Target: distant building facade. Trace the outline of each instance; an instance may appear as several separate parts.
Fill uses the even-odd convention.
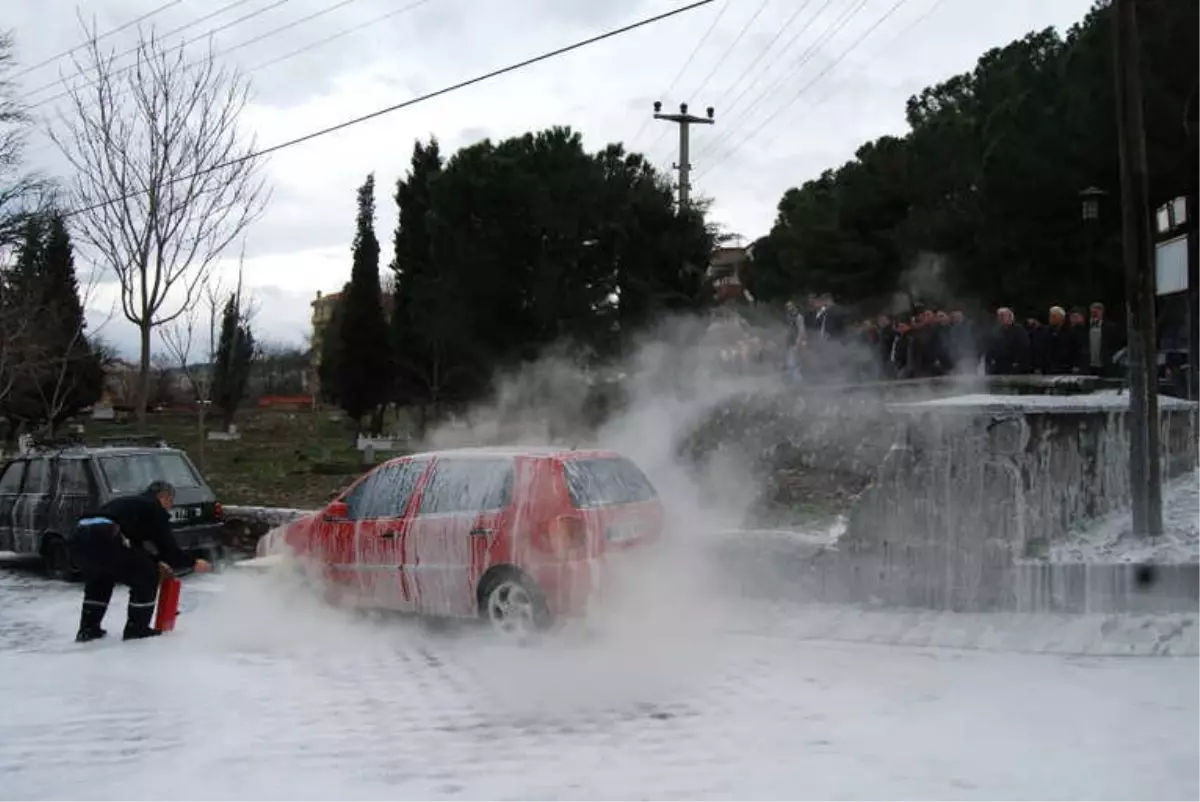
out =
[[[711,256],[706,275],[712,287],[714,300],[719,303],[725,303],[737,300],[752,301],[753,299],[744,287],[743,274],[752,259],[752,247],[723,246],[715,248]]]
[[[325,294],[318,290],[315,298],[311,303],[312,310],[311,317],[312,335],[311,348],[310,375],[307,383],[312,389],[314,397],[320,398],[319,373],[324,339],[337,307],[343,297],[341,292]],[[380,300],[385,318],[390,322],[394,306],[394,295],[385,288],[381,293]]]

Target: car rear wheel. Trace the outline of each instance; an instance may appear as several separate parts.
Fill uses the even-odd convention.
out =
[[[551,619],[543,594],[532,581],[515,572],[506,572],[498,575],[489,582],[482,596],[481,614],[493,630],[507,638],[522,640],[530,638],[550,627]]]
[[[52,579],[68,581],[74,577],[74,571],[69,547],[65,540],[57,536],[51,536],[46,539],[43,545],[42,550],[46,573]]]

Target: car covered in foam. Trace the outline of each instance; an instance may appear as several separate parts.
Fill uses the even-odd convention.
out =
[[[613,451],[542,448],[475,448],[430,452],[394,458],[370,470],[325,507],[286,524],[275,541],[316,571],[339,600],[360,606],[450,617],[482,617],[503,632],[524,633],[549,627],[552,622],[585,614],[602,581],[602,565],[614,555],[660,539],[663,525],[662,505],[653,484],[633,461]],[[273,546],[267,537],[259,554]]]

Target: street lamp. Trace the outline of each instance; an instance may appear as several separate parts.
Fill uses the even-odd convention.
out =
[[[1086,265],[1088,272],[1086,283],[1086,289],[1089,296],[1093,295],[1095,287],[1095,276],[1096,264],[1095,227],[1100,215],[1100,201],[1108,193],[1094,186],[1090,186],[1078,192],[1081,202],[1081,215],[1086,229],[1085,233]],[[1090,298],[1089,303],[1095,298]]]
[[[1082,219],[1085,221],[1095,221],[1099,216],[1100,199],[1108,193],[1094,186],[1090,186],[1080,191]]]

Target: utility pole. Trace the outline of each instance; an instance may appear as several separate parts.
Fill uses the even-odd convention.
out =
[[[1200,401],[1200,222],[1196,221],[1196,215],[1200,214],[1200,101],[1200,79],[1196,79],[1183,110],[1183,132],[1187,134],[1188,146],[1188,197],[1187,201],[1188,265],[1188,395],[1190,400]]]
[[[1158,417],[1154,256],[1148,193],[1147,161],[1144,131],[1140,46],[1138,38],[1135,0],[1115,0],[1114,7],[1116,100],[1122,204],[1122,234],[1128,330],[1130,472],[1134,536],[1158,537],[1162,533],[1161,485]]]
[[[679,161],[676,167],[679,178],[679,210],[681,214],[689,207],[690,197],[690,125],[695,124],[711,124],[715,123],[713,106],[706,109],[706,118],[688,114],[688,105],[681,102],[679,114],[661,114],[662,102],[657,100],[654,104],[654,118],[675,123],[679,126]]]

